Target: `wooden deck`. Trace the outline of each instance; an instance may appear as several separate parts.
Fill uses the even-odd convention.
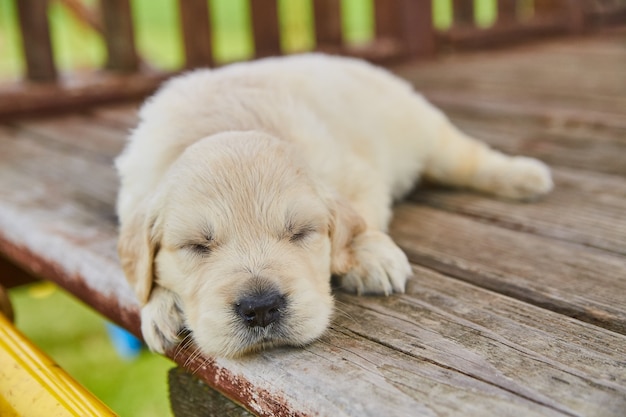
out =
[[[534,204],[515,204],[464,191],[425,187],[397,206],[391,234],[411,258],[415,272],[406,294],[387,297],[358,297],[337,292],[337,311],[331,328],[321,340],[303,349],[277,349],[236,361],[191,357],[188,351],[179,352],[174,359],[214,387],[258,415],[393,416],[625,416],[626,407],[626,30],[621,29],[589,38],[556,41],[505,51],[462,55],[394,68],[448,113],[459,127],[504,151],[538,157],[552,165],[557,188],[546,198]],[[136,105],[123,105],[50,118],[13,121],[0,125],[0,251],[23,267],[60,284],[109,317],[137,333],[138,329],[137,306],[121,272],[115,250],[116,230],[114,203],[117,184],[112,164],[135,120]]]

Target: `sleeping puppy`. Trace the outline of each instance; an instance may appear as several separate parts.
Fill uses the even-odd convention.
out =
[[[163,353],[177,343],[184,328],[205,355],[232,357],[274,345],[304,345],[318,338],[327,327],[333,310],[330,278],[337,275],[344,289],[359,294],[389,294],[403,291],[411,270],[406,256],[386,234],[393,201],[404,196],[422,175],[445,184],[467,187],[511,199],[534,199],[553,188],[549,168],[535,159],[505,156],[457,130],[444,115],[413,90],[410,85],[387,72],[359,60],[312,54],[235,64],[221,69],[195,71],[169,81],[140,111],[140,121],[122,155],[115,161],[122,181],[117,206],[121,227],[118,247],[123,269],[141,304],[142,333],[150,349]]]

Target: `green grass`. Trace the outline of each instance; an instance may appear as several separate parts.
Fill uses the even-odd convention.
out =
[[[65,292],[48,283],[44,283],[11,289],[10,294],[16,314],[16,325],[26,336],[78,381],[122,417],[152,417],[171,416],[167,392],[167,371],[175,365],[169,359],[143,351],[133,360],[123,359],[116,352],[105,329],[106,321],[101,316]]]

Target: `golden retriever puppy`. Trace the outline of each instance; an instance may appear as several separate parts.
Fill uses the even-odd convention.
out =
[[[531,199],[546,193],[553,187],[548,167],[535,159],[505,156],[457,130],[444,115],[413,90],[410,85],[387,72],[359,60],[310,54],[231,65],[220,69],[194,71],[171,80],[141,108],[139,126],[133,131],[126,149],[116,162],[122,181],[117,205],[120,222],[119,253],[123,268],[141,304],[142,331],[149,348],[162,353],[176,344],[182,329],[188,330],[204,355],[233,356],[275,345],[304,345],[318,338],[327,328],[333,309],[330,275],[340,277],[342,288],[360,294],[389,294],[403,291],[411,270],[407,258],[386,233],[393,201],[406,195],[422,174],[446,184],[468,187],[511,199]]]

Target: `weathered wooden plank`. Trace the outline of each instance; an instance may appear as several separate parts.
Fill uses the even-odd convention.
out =
[[[205,66],[212,66],[214,62],[211,42],[212,36],[210,24],[209,8],[207,0],[178,0],[179,6],[183,39],[183,45],[185,53],[185,64],[186,68],[193,68]]]
[[[136,333],[139,329],[136,300],[122,274],[116,251],[117,228],[113,206],[117,185],[112,165],[88,159],[67,149],[43,146],[42,142],[2,129],[0,135],[0,252],[28,272],[40,277],[53,280],[113,320]]]
[[[205,417],[209,416],[232,417],[253,417],[253,415],[243,408],[231,401],[226,397],[220,394],[197,377],[181,367],[174,367],[168,373],[168,379],[169,395],[171,407],[174,417]]]
[[[600,249],[622,255],[626,255],[626,199],[626,182],[623,178],[570,169],[556,168],[554,172],[556,187],[549,197],[544,199],[538,204],[517,204],[492,198],[486,198],[470,191],[452,190],[445,191],[440,188],[419,189],[410,196],[410,200],[443,210],[450,211],[505,228],[548,237]]]
[[[626,268],[623,257],[565,242],[505,229],[469,218],[440,211],[427,207],[402,204],[397,207],[391,229],[392,235],[413,262],[429,267],[474,284],[617,332],[626,333],[626,282],[623,278]]]
[[[624,387],[626,380],[626,367],[621,359],[625,351],[622,341],[625,336],[608,332],[592,336],[586,329],[596,331],[595,327],[540,310],[527,304],[456,282],[426,269],[415,268],[415,278],[410,281],[405,295],[391,298],[339,296],[341,312],[337,315],[340,325],[354,333],[415,357],[457,369],[477,380],[487,381],[535,402],[574,415],[618,415],[626,402]],[[613,389],[621,393],[607,401],[606,408],[597,402]],[[593,370],[611,363],[609,375]],[[581,344],[592,350],[588,356],[579,350]],[[581,327],[575,332],[572,325]]]
[[[133,103],[103,106],[95,109],[90,113],[102,123],[121,129],[127,130],[136,127],[139,121],[138,111],[141,104],[137,102]]]
[[[106,68],[112,70],[123,72],[135,72],[139,66],[139,61],[135,45],[133,22],[131,12],[131,8],[129,0],[108,0],[101,2],[101,7],[103,27],[103,34],[107,48],[108,54]]]
[[[624,90],[626,83],[620,75],[619,70],[620,66],[626,63],[626,55],[605,66],[598,62],[597,71],[582,82],[577,80],[576,72],[565,65],[581,65],[581,60],[597,58],[595,56],[577,57],[573,59],[558,59],[556,54],[546,60],[556,67],[546,77],[534,77],[530,66],[525,65],[518,57],[512,57],[511,62],[494,61],[492,66],[475,65],[458,62],[457,65],[466,65],[465,71],[456,78],[448,78],[454,71],[451,66],[441,66],[438,73],[433,67],[415,77],[408,77],[420,89],[464,92],[474,94],[478,99],[483,93],[516,99],[533,98],[537,100],[545,100],[544,105],[567,104],[587,110],[621,111],[621,107],[611,109],[611,105],[622,103],[624,98],[620,93]],[[510,73],[510,77],[504,76],[501,71]],[[572,88],[575,82],[581,84],[576,88]],[[585,96],[590,101],[585,105]],[[542,56],[531,56],[541,60]],[[605,106],[597,107],[596,103]],[[447,79],[450,84],[444,84]]]
[[[624,119],[616,115],[609,115],[594,117],[593,113],[587,113],[588,119],[579,119],[575,113],[567,112],[561,113],[548,111],[544,115],[546,119],[524,120],[524,113],[515,114],[504,111],[489,112],[477,106],[469,110],[465,109],[461,110],[443,105],[454,124],[464,131],[487,142],[494,147],[512,154],[522,154],[539,158],[551,165],[558,165],[570,168],[583,169],[614,175],[626,176],[626,167],[622,159],[626,152],[626,142],[623,138],[624,127],[607,127],[602,124],[622,123]],[[506,110],[505,106],[499,110]]]
[[[48,206],[52,209],[70,204],[80,204],[80,210],[83,214],[75,219],[74,223],[83,221],[91,227],[110,228],[112,233],[116,233],[115,217],[113,205],[117,191],[117,176],[114,170],[111,157],[95,155],[91,152],[85,152],[78,146],[59,145],[41,138],[34,138],[15,129],[0,131],[3,151],[0,157],[0,168],[5,176],[15,181],[21,178],[46,178],[50,183],[43,183],[31,191],[37,196],[36,203]],[[25,201],[29,199],[29,190],[26,186],[17,184],[15,190],[4,190],[18,197],[23,194]]]
[[[426,66],[405,66],[396,70],[399,74],[409,79],[418,89],[426,91],[430,90],[455,93],[466,93],[466,96],[499,98],[512,104],[520,100],[539,102],[544,106],[553,105],[614,113],[623,113],[622,109],[626,108],[625,96],[626,83],[621,70],[626,64],[626,49],[623,43],[614,44],[610,41],[605,42],[606,36],[579,41],[574,44],[562,41],[524,48],[516,51],[505,51],[488,54],[480,53],[456,57]],[[589,72],[581,79],[579,70],[590,62],[594,62],[594,70]],[[457,71],[459,67],[463,68],[462,72]]]
[[[575,103],[548,104],[542,102],[541,98],[518,98],[513,101],[507,100],[494,94],[474,94],[463,92],[439,91],[430,89],[424,92],[428,99],[447,112],[450,117],[470,122],[474,121],[476,125],[489,121],[497,126],[501,126],[500,121],[505,120],[513,126],[518,127],[525,124],[530,129],[574,128],[603,130],[602,134],[611,137],[616,137],[616,133],[626,129],[625,112],[619,108],[610,111],[578,108]]]
[[[278,9],[277,0],[250,0],[250,10],[252,22],[252,30],[255,49],[255,57],[258,58],[270,56],[280,55],[281,51],[280,30],[278,16]]]
[[[22,0],[17,2],[17,7],[22,43],[27,70],[27,78],[32,81],[50,82],[56,80],[57,74],[53,56],[50,34],[49,23],[47,15],[49,0]]]
[[[120,128],[102,123],[98,119],[84,114],[77,114],[65,115],[58,117],[26,120],[15,123],[16,129],[21,136],[27,136],[32,140],[42,141],[45,147],[64,147],[82,157],[93,160],[100,160],[108,163],[121,152],[125,143],[125,139],[129,132],[129,128]]]

